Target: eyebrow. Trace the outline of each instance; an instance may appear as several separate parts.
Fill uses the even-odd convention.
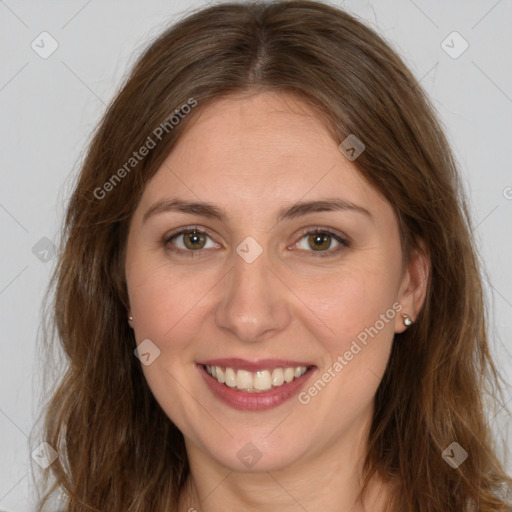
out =
[[[290,206],[284,207],[277,212],[276,218],[276,222],[280,222],[284,220],[289,220],[313,213],[320,212],[351,211],[362,214],[373,220],[372,214],[366,209],[349,201],[338,198],[327,198],[325,199],[296,203]],[[223,221],[227,218],[226,212],[221,208],[211,203],[205,202],[194,202],[177,199],[168,199],[155,202],[145,213],[142,220],[143,224],[151,216],[161,213],[174,211],[184,213],[216,219]]]

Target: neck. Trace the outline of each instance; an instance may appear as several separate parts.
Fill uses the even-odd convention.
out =
[[[362,467],[366,453],[369,422],[367,418],[364,429],[361,424],[355,425],[353,431],[340,438],[329,440],[317,451],[312,450],[284,468],[267,471],[238,472],[221,465],[209,457],[187,438],[186,443],[190,466],[190,474],[180,499],[179,512],[218,512],[237,509],[258,511],[275,510],[282,512],[295,512],[302,509],[311,512],[323,512],[334,509],[349,512],[363,512],[368,509],[374,512],[384,512],[386,502],[390,495],[390,486],[377,477],[368,486],[363,505],[358,497],[362,486]]]

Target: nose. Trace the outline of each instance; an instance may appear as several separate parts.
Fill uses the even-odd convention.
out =
[[[275,275],[276,271],[270,268],[268,259],[265,250],[256,260],[249,263],[237,254],[233,255],[234,265],[223,281],[222,299],[216,309],[215,316],[216,323],[218,328],[229,332],[239,340],[248,343],[252,343],[264,340],[275,335],[286,328],[291,318],[290,305],[287,300],[287,288]]]

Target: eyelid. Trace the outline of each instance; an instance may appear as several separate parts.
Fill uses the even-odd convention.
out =
[[[329,249],[325,251],[302,251],[314,256],[325,257],[337,255],[342,250],[351,246],[352,242],[349,237],[332,228],[320,226],[309,226],[304,228],[299,232],[297,241],[293,243],[290,247],[296,246],[304,236],[318,233],[330,235],[341,245],[336,249]],[[210,231],[206,228],[196,225],[190,225],[181,227],[165,234],[162,240],[163,245],[174,253],[185,254],[193,257],[204,251],[200,249],[196,250],[185,250],[174,247],[167,247],[173,238],[195,231],[201,234],[207,235],[214,243],[218,245],[215,241]]]
[[[304,236],[318,233],[330,235],[333,238],[340,244],[338,248],[325,250],[326,251],[305,251],[306,253],[310,253],[309,256],[316,257],[323,257],[336,256],[341,251],[352,246],[352,242],[350,238],[336,230],[335,229],[321,226],[311,226],[304,228],[300,231],[298,240],[291,247],[296,246]]]
[[[173,238],[181,236],[196,231],[197,233],[206,235],[217,245],[218,245],[211,233],[208,229],[197,225],[191,225],[178,228],[170,232],[166,233],[162,239],[162,243],[166,249],[178,254],[184,254],[192,257],[197,256],[203,251],[199,250],[194,251],[192,250],[186,250],[175,247],[171,247],[170,243]]]
[[[176,236],[179,235],[194,231],[196,231],[199,233],[203,233],[207,235],[213,239],[210,230],[201,226],[197,225],[191,225],[189,226],[183,226],[165,234],[163,238],[163,242],[166,243]]]

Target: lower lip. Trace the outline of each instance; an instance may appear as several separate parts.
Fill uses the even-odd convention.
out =
[[[314,372],[316,368],[313,367],[307,370],[305,374],[298,378],[294,378],[291,382],[264,392],[245,392],[232,388],[220,383],[210,375],[208,373],[203,365],[198,364],[197,366],[206,383],[215,396],[227,404],[236,409],[243,410],[260,411],[270,409],[278,406],[298,394],[300,389]]]

